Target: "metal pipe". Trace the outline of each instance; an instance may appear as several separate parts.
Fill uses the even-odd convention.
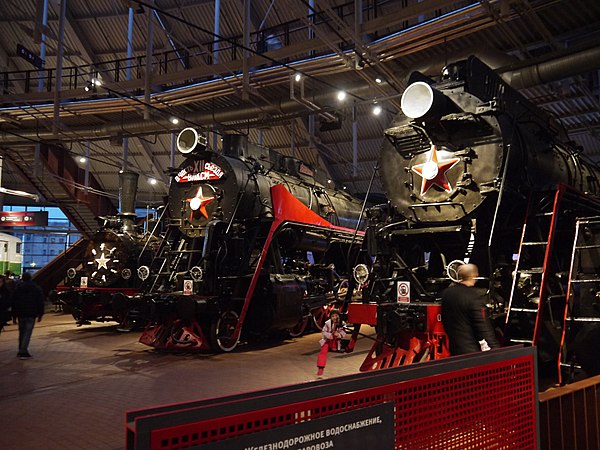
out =
[[[512,70],[510,66],[506,68],[501,68],[497,70],[505,80],[515,89],[522,89],[562,79],[586,72],[596,70],[600,68],[600,46],[598,46],[547,61]]]

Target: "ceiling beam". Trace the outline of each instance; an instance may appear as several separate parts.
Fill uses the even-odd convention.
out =
[[[67,5],[65,19],[65,27],[70,39],[74,42],[76,48],[81,54],[80,58],[89,64],[94,64],[98,63],[98,60],[93,49],[85,39],[83,32],[72,12]],[[114,80],[113,76],[108,72],[102,73],[103,81],[113,82]]]

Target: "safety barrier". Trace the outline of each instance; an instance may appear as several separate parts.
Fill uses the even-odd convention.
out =
[[[600,450],[600,376],[596,376],[555,389],[549,390],[539,394],[540,426],[541,441],[540,446],[542,450],[556,450],[571,449]]]
[[[221,449],[263,450],[286,449],[295,450],[354,449],[359,441],[360,448],[403,449],[537,449],[539,444],[536,360],[535,350],[531,348],[509,347],[479,354],[455,357],[424,363],[260,391],[128,412],[126,416],[127,449],[178,449],[191,447],[212,450]]]

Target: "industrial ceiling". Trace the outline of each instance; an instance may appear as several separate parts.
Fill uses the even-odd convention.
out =
[[[532,101],[558,117],[573,139],[591,158],[600,159],[600,1],[541,1],[359,0],[95,0],[4,0],[0,5],[0,151],[4,159],[1,186],[7,193],[16,190],[38,195],[38,204],[55,204],[63,208],[85,235],[93,230],[92,217],[118,208],[119,170],[139,172],[138,206],[160,205],[168,191],[168,170],[182,161],[173,148],[178,131],[190,126],[207,133],[210,146],[219,148],[222,133],[248,133],[249,139],[311,163],[329,180],[355,194],[367,192],[386,128],[399,109],[399,100],[409,74],[416,69],[435,78],[445,64],[475,53]],[[5,195],[4,203],[19,204],[35,202],[27,196]],[[372,190],[381,192],[381,184],[375,175]],[[340,89],[348,94],[343,102],[336,98]],[[375,104],[383,109],[377,117],[371,113]]]

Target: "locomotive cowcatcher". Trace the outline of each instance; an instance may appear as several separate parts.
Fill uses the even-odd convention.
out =
[[[317,181],[314,170],[303,162],[249,142],[244,135],[224,135],[222,154],[209,150],[195,129],[187,128],[178,135],[177,147],[187,158],[172,174],[168,207],[170,217],[165,237],[152,264],[138,269],[145,280],[139,297],[131,301],[152,305],[152,320],[139,341],[159,349],[232,351],[240,341],[281,331],[291,336],[300,335],[312,320],[321,322],[326,311],[335,302],[363,240],[358,225],[362,204],[341,190],[329,189]]]
[[[600,284],[590,281],[591,294],[575,288],[582,278],[581,261],[585,243],[575,243],[584,232],[576,218],[596,215],[600,212],[598,167],[589,161],[572,144],[558,121],[523,97],[476,57],[448,65],[438,80],[413,72],[401,100],[401,111],[385,134],[379,165],[388,203],[371,208],[364,243],[374,263],[357,271],[363,290],[363,303],[348,305],[348,322],[376,325],[377,339],[361,370],[371,370],[450,356],[447,337],[441,323],[440,292],[455,279],[457,266],[463,262],[475,263],[480,269],[480,285],[487,295],[489,308],[504,344],[537,345],[540,368],[559,381],[578,363],[575,333],[589,326],[599,327],[600,315],[597,300]],[[587,254],[584,265],[600,274],[600,258]],[[588,281],[599,278],[587,275]],[[588,243],[592,241],[588,227]]]

